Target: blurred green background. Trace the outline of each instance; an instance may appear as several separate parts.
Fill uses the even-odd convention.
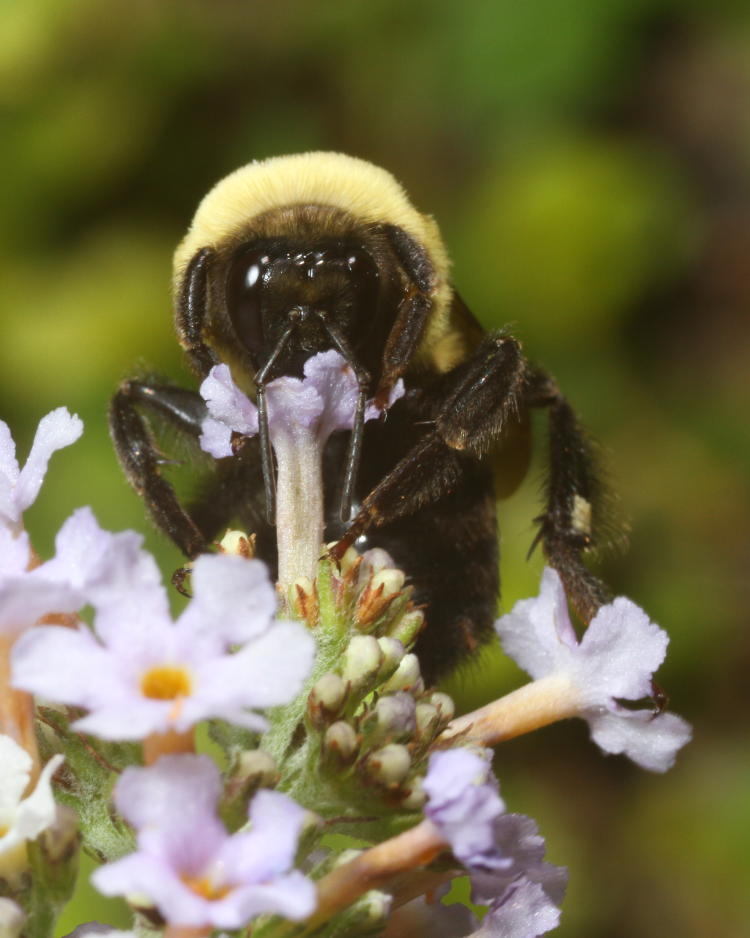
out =
[[[201,196],[219,177],[250,159],[314,148],[342,150],[384,165],[402,180],[419,208],[437,215],[454,260],[454,277],[464,297],[487,327],[512,324],[530,356],[549,367],[610,455],[611,477],[633,529],[628,552],[607,554],[599,567],[615,589],[642,604],[672,635],[671,657],[659,675],[676,709],[695,724],[695,740],[664,778],[596,753],[583,725],[561,725],[501,747],[497,767],[510,808],[534,815],[548,838],[550,859],[570,867],[571,881],[559,935],[580,938],[747,936],[750,932],[750,808],[748,571],[748,310],[750,302],[750,12],[746,0],[423,0],[227,2],[4,0],[0,4],[0,110],[2,121],[0,415],[11,424],[24,455],[40,415],[64,402],[87,423],[83,441],[54,459],[53,473],[27,520],[40,553],[50,552],[55,531],[74,506],[90,503],[107,528],[144,527],[142,507],[124,483],[108,442],[105,418],[108,396],[137,361],[188,382],[172,333],[169,288],[171,254]],[[538,463],[523,491],[502,507],[504,608],[537,588],[540,557],[526,563],[541,469]],[[522,680],[516,668],[495,661],[473,666],[452,687],[467,707]],[[169,574],[180,558],[150,529],[146,538]],[[116,920],[82,901],[62,923],[63,930],[94,916]]]

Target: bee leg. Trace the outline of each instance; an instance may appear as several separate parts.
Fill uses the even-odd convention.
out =
[[[381,230],[391,250],[400,264],[407,281],[406,288],[400,303],[396,319],[385,344],[382,362],[382,373],[375,394],[375,404],[381,408],[385,406],[391,390],[411,362],[418,346],[434,303],[435,274],[433,265],[423,246],[400,227],[386,224],[381,226]]]
[[[546,483],[546,506],[543,514],[538,520],[540,527],[532,548],[541,541],[546,558],[562,579],[566,593],[579,616],[588,624],[600,607],[612,598],[602,582],[587,568],[582,559],[585,552],[596,546],[597,536],[606,494],[595,446],[581,426],[575,413],[552,379],[542,371],[534,369],[529,374],[526,399],[529,406],[547,408],[549,429],[548,473]]]
[[[517,342],[505,334],[492,334],[485,338],[472,358],[445,375],[432,390],[424,392],[420,403],[421,417],[428,417],[433,426],[364,499],[361,509],[330,554],[336,559],[340,558],[348,547],[369,528],[383,525],[414,512],[452,491],[466,472],[495,442],[509,422],[517,419],[520,396],[524,386],[525,364]]]
[[[190,261],[183,281],[183,285],[176,302],[175,323],[180,342],[193,368],[201,377],[205,377],[212,366],[218,364],[218,360],[213,352],[205,343],[203,337],[208,304],[208,288],[207,275],[213,251],[204,247]]]
[[[197,393],[174,386],[127,379],[120,387],[112,399],[109,412],[110,431],[118,458],[131,485],[144,499],[152,519],[159,528],[166,533],[185,555],[192,558],[207,548],[207,539],[179,502],[171,484],[162,477],[160,467],[168,461],[159,451],[147,422],[139,412],[140,409],[150,409],[182,431],[196,438],[200,432],[201,421],[206,416],[206,405]]]

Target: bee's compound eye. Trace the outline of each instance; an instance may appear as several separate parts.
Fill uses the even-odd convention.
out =
[[[368,284],[377,279],[378,273],[377,267],[370,253],[363,249],[353,248],[346,256],[346,265],[353,281],[360,286]]]
[[[228,270],[226,286],[226,303],[229,316],[240,340],[254,357],[261,351],[263,344],[263,333],[261,315],[261,301],[265,288],[270,261],[266,252],[252,248],[241,252],[232,261]]]

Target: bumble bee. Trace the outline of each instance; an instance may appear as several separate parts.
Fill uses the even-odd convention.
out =
[[[583,564],[582,555],[595,544],[600,526],[602,489],[590,442],[552,378],[524,358],[518,341],[505,331],[485,333],[449,282],[449,260],[434,219],[415,210],[398,182],[388,172],[362,160],[336,153],[314,152],[250,163],[223,179],[205,196],[174,258],[175,327],[189,364],[201,380],[220,361],[230,366],[235,382],[259,401],[261,436],[217,464],[211,482],[185,506],[161,471],[164,463],[154,432],[154,419],[166,421],[191,440],[198,439],[207,408],[198,393],[155,378],[126,379],[112,399],[110,425],[116,451],[131,484],[144,498],[154,521],[190,559],[203,551],[233,519],[257,534],[256,553],[273,568],[276,562],[273,526],[273,464],[263,412],[264,386],[279,375],[301,375],[304,361],[318,351],[337,349],[356,374],[361,398],[372,394],[382,405],[400,377],[408,390],[384,420],[363,424],[361,407],[352,433],[331,437],[324,458],[327,533],[339,558],[350,544],[383,547],[408,574],[418,603],[426,605],[427,627],[416,648],[426,677],[438,678],[490,637],[499,591],[496,497],[509,495],[522,480],[528,466],[530,410],[544,407],[549,423],[548,475],[537,537],[579,614],[587,622],[608,596],[603,585]]]

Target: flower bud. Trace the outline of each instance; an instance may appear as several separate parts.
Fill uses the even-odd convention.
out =
[[[364,721],[362,726],[366,744],[372,745],[388,740],[409,738],[414,732],[416,724],[415,719],[415,701],[408,693],[401,692],[380,697],[373,708]]]
[[[225,821],[233,827],[242,825],[247,819],[247,807],[250,800],[260,788],[273,788],[278,783],[279,775],[277,764],[270,754],[260,749],[241,751],[234,761],[226,782],[220,804],[220,811]]]
[[[309,577],[304,576],[295,580],[289,588],[289,605],[293,615],[305,621],[309,628],[313,628],[318,624],[319,616],[319,605],[317,593],[315,586]]]
[[[371,625],[384,613],[392,600],[401,593],[405,580],[405,574],[400,570],[393,568],[384,568],[375,574],[364,587],[357,601],[354,614],[356,624],[361,628]]]
[[[359,742],[357,734],[353,727],[345,721],[336,721],[326,730],[323,742],[323,755],[326,762],[335,767],[343,767],[351,764],[356,758],[359,748]]]
[[[256,534],[248,535],[239,530],[228,529],[219,544],[219,549],[221,553],[240,556],[249,559],[255,557],[255,548]]]
[[[437,733],[440,726],[440,714],[436,707],[430,703],[421,702],[416,705],[415,712],[417,738],[423,741],[432,739]]]
[[[279,779],[279,770],[276,762],[270,754],[261,749],[243,750],[237,760],[236,766],[231,773],[228,782],[230,786],[236,780],[247,788],[252,788],[253,792],[259,788],[274,788]]]
[[[338,567],[341,574],[346,575],[355,565],[359,565],[360,560],[360,556],[355,548],[349,546],[338,562]],[[337,541],[333,541],[325,545],[327,551],[329,551],[337,545]]]
[[[340,713],[347,698],[348,684],[342,677],[334,673],[330,672],[321,677],[312,688],[308,697],[307,712],[312,726],[319,729],[332,722]]]
[[[17,938],[21,935],[25,919],[24,911],[15,902],[8,898],[0,898],[0,934],[1,938]]]
[[[389,634],[393,637],[401,641],[406,649],[412,646],[425,625],[424,613],[418,609],[413,609],[397,619],[393,627],[389,630]]]
[[[360,691],[370,687],[376,677],[383,660],[383,653],[376,639],[372,636],[356,635],[350,641],[344,653],[343,659],[342,674],[343,679],[351,683],[353,689]]]
[[[369,777],[380,784],[387,787],[397,787],[407,776],[411,768],[411,758],[407,747],[401,744],[392,743],[372,752],[367,758],[364,768]]]
[[[360,586],[364,587],[368,579],[376,574],[383,569],[395,567],[395,562],[389,553],[381,548],[373,548],[366,551],[362,554],[362,566],[360,572]]]
[[[393,692],[405,690],[410,690],[417,693],[423,690],[423,683],[420,672],[419,662],[416,655],[409,653],[404,656],[395,672],[383,687],[383,692]]]
[[[446,725],[455,717],[455,705],[452,699],[449,695],[442,692],[434,692],[430,697],[430,702],[438,711],[440,719],[440,725],[442,729]]]
[[[401,642],[388,636],[384,636],[377,640],[383,654],[383,662],[378,674],[379,681],[385,681],[393,674],[403,658],[405,653],[405,649]]]
[[[407,811],[414,811],[421,810],[427,799],[426,794],[422,786],[422,778],[419,776],[415,776],[406,783],[404,787],[408,790],[408,794],[400,803],[401,808]]]

